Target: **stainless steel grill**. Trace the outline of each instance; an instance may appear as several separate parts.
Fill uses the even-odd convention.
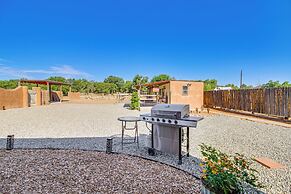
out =
[[[146,122],[152,124],[151,135],[151,145],[149,148],[149,153],[153,155],[156,150],[169,153],[178,154],[179,158],[178,164],[182,163],[182,144],[186,139],[186,146],[187,150],[186,155],[189,156],[189,127],[195,128],[197,126],[197,122],[204,118],[198,117],[190,117],[190,109],[189,105],[181,104],[159,104],[154,106],[149,114],[144,114],[140,115],[141,120]],[[186,131],[186,136],[184,133]]]

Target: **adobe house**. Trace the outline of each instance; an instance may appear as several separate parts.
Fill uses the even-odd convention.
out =
[[[162,81],[144,84],[140,86],[148,88],[148,92],[149,96],[154,95],[156,95],[157,99],[155,100],[159,103],[180,104],[189,104],[191,110],[195,110],[196,108],[200,109],[203,105],[204,84],[203,82],[184,80],[169,80],[165,81]],[[146,100],[141,97],[141,100]]]
[[[70,92],[71,90],[71,85],[69,84],[55,81],[47,80],[20,80],[19,82],[19,86],[21,86],[26,83],[33,84],[37,85],[35,86],[37,87],[33,87],[32,90],[28,91],[29,93],[29,103],[32,105],[39,105],[48,104],[52,102],[61,102],[63,97],[62,87],[63,85],[67,85],[70,86]],[[52,85],[60,86],[59,87],[59,91],[52,91]],[[41,90],[41,87],[40,89],[39,85],[43,85],[47,86],[47,90]]]
[[[70,87],[70,91],[67,96],[66,100],[76,100],[80,99],[80,92],[71,92],[71,85],[66,83],[59,82],[47,80],[19,80],[18,87],[14,89],[4,89],[0,88],[0,110],[4,110],[12,108],[23,108],[32,106],[36,106],[47,105],[53,102],[60,102],[65,99],[63,98],[62,85],[66,85]],[[26,84],[33,84],[37,87],[32,87],[32,90],[29,90],[27,86],[22,86]],[[59,86],[59,91],[53,91],[52,88],[53,85]],[[38,85],[45,85],[47,90],[42,90]]]

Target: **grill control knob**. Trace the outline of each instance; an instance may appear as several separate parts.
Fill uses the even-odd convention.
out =
[[[144,120],[147,118],[143,117],[143,121]]]
[[[165,118],[164,120],[163,118],[162,122],[166,122]]]
[[[172,123],[172,121],[170,120],[168,120],[168,123]]]
[[[158,123],[160,120],[161,119],[157,119]]]
[[[173,122],[176,124],[178,124],[178,121]]]
[[[155,119],[153,118],[150,120],[155,121]]]

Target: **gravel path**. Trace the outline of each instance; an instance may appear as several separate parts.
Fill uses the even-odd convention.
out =
[[[106,138],[109,136],[114,136],[114,151],[136,155],[156,160],[173,165],[199,176],[200,174],[198,165],[201,157],[198,147],[199,144],[206,143],[214,146],[228,153],[233,153],[238,152],[250,157],[268,157],[284,165],[285,169],[268,169],[258,164],[254,164],[260,173],[260,178],[267,186],[263,191],[270,193],[290,193],[291,171],[291,129],[283,127],[254,122],[232,117],[219,115],[213,115],[205,116],[204,120],[198,123],[198,128],[190,131],[190,151],[191,157],[183,159],[183,165],[177,166],[177,156],[160,153],[154,157],[148,156],[146,148],[146,139],[148,134],[148,130],[143,122],[139,124],[140,142],[140,150],[134,144],[126,145],[122,151],[120,144],[121,123],[116,119],[121,116],[136,116],[142,113],[149,112],[151,108],[145,108],[140,112],[127,110],[120,104],[109,105],[79,104],[57,104],[44,107],[37,107],[26,109],[13,109],[4,111],[0,111],[0,121],[1,125],[0,134],[0,148],[5,148],[7,134],[14,134],[16,138],[15,147],[20,148],[71,148],[91,150],[105,150]]]
[[[144,193],[199,193],[200,189],[200,182],[192,176],[180,170],[175,169],[166,165],[135,157],[118,154],[107,154],[99,152],[72,150],[20,150],[6,151],[0,150],[0,181],[1,185],[0,189],[0,193],[33,193],[37,192],[42,193],[94,193],[98,192],[105,193],[140,193],[141,191]]]

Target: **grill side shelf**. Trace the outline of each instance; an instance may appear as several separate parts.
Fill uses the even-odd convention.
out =
[[[165,125],[171,126],[184,127],[196,127],[197,125],[197,121],[195,120],[191,120],[175,119],[160,117],[154,117],[147,115],[141,115],[140,118],[143,121],[154,124]]]

